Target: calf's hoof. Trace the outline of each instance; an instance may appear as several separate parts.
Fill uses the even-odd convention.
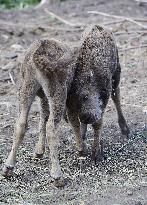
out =
[[[44,154],[45,153],[39,154],[41,153],[34,153],[34,154],[33,158],[36,159],[42,159]]]
[[[86,157],[88,152],[87,149],[86,145],[84,144],[82,149],[80,150],[78,150],[78,157]]]
[[[97,163],[102,161],[106,159],[105,154],[104,156],[103,146],[103,142],[101,139],[100,144],[100,149],[98,151],[94,150],[92,152],[92,157],[91,155],[92,162],[93,160],[96,165]]]
[[[45,151],[45,147],[38,144],[37,143],[34,153],[33,158],[42,159]]]
[[[129,137],[129,132],[130,134],[129,128],[125,119],[123,118],[119,119],[118,121],[121,131],[122,135],[124,135],[128,137]]]
[[[91,158],[95,165],[99,162],[103,161],[105,158],[106,157],[102,156],[104,155],[99,152],[98,153],[92,152],[92,154]]]
[[[2,170],[2,175],[7,178],[11,177],[13,174],[14,170],[14,166],[7,166],[5,165]]]
[[[81,150],[83,151],[78,151],[78,157],[86,157],[87,153],[85,150]]]
[[[124,135],[128,137],[129,137],[130,130],[129,129],[127,125],[125,126],[122,128],[121,127],[121,131],[122,135]]]
[[[66,184],[66,180],[64,178],[60,177],[59,178],[53,179],[53,182],[54,186],[58,187],[56,188],[61,188],[65,186]]]

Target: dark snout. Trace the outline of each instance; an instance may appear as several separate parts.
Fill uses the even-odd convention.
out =
[[[101,114],[97,115],[89,114],[81,114],[79,117],[81,122],[85,124],[92,124],[98,122],[100,119],[101,121]]]

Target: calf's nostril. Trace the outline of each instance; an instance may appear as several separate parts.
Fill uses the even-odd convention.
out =
[[[81,115],[80,120],[82,122],[86,124],[90,124],[94,122],[95,120],[94,116],[92,115],[88,115],[84,114],[86,115]]]
[[[88,122],[92,121],[92,117],[88,116],[86,119],[87,123]]]

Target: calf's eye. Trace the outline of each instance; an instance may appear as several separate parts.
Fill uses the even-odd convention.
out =
[[[84,95],[86,96],[83,96],[83,101],[86,102],[84,101],[88,100],[88,95]]]
[[[91,77],[89,76],[87,76],[87,82],[90,83],[91,81]]]
[[[101,97],[104,98],[109,98],[109,94],[107,90],[105,89],[101,90],[100,94],[101,92]]]

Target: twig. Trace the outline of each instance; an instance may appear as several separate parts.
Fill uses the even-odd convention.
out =
[[[129,37],[126,44],[123,46],[121,46],[122,50],[124,48],[129,48],[131,44],[131,40],[132,41],[135,39],[139,39],[143,36],[142,32],[141,34],[139,34],[135,36],[131,36],[131,38],[129,35]],[[142,44],[138,45],[140,48],[141,45]]]
[[[122,23],[126,21],[125,19],[121,19],[123,20],[112,21],[108,22],[104,22],[103,25],[110,25],[115,24]]]
[[[123,35],[132,34],[139,33],[143,35],[147,34],[147,31],[142,30],[144,31],[140,30],[133,30],[131,31],[127,31],[123,32],[125,31],[119,32],[114,32],[114,35]]]
[[[139,26],[144,29],[147,29],[147,26],[144,25],[138,22],[133,19],[128,17],[122,16],[113,15],[101,12],[97,11],[89,11],[86,13],[92,14],[96,14],[104,16],[109,17],[120,19],[126,20]]]
[[[143,44],[145,45],[135,46],[124,48],[119,48],[120,51],[125,51],[134,49],[143,48],[147,48],[147,44]]]
[[[138,18],[140,19],[136,18],[138,19],[135,18],[134,20],[140,22],[147,22],[147,19],[141,18],[143,19]]]
[[[16,84],[11,73],[9,73],[10,78],[13,85],[17,85]]]
[[[48,2],[46,1],[48,0],[41,0],[41,2],[34,8],[37,9],[41,7]]]
[[[114,24],[123,23],[127,21],[126,19],[123,19],[119,20],[107,22],[104,22],[103,25],[110,25]],[[147,22],[147,19],[133,19],[134,21],[141,22]]]
[[[1,127],[1,130],[5,129],[12,126],[10,125],[12,124],[6,124],[8,125],[3,125],[5,126]]]
[[[11,80],[10,77],[2,77],[1,79],[0,77],[0,82],[10,81]]]
[[[45,11],[45,12],[54,18],[58,20],[63,23],[72,27],[77,27],[86,26],[82,24],[75,24],[68,21],[60,17],[52,12],[47,10],[46,8]]]
[[[133,0],[139,3],[147,3],[147,0]]]
[[[85,29],[81,27],[77,28],[79,27],[75,28],[77,27],[71,28],[66,28],[54,27],[42,25],[40,25],[26,24],[28,25],[24,24],[16,23],[1,21],[0,19],[0,30],[4,31],[8,31],[6,32],[10,33],[12,32],[9,27],[12,27],[13,30],[15,30],[15,27],[22,29],[34,29],[32,30],[38,29],[51,30],[55,31],[53,30],[58,30],[65,31],[65,30],[69,31],[73,31],[77,30],[77,31]],[[8,26],[8,28],[4,27],[7,26]],[[3,25],[5,26],[3,27],[2,27]]]

